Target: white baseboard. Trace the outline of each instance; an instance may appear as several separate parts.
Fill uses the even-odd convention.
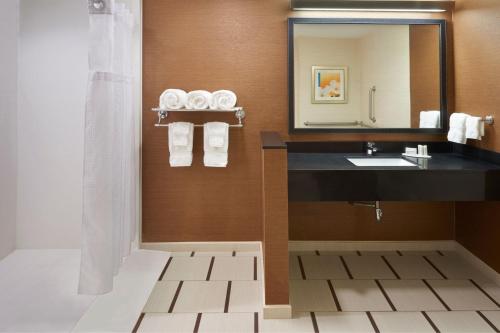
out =
[[[255,242],[165,242],[145,243],[141,243],[141,249],[154,250],[160,251],[175,252],[197,251],[200,252],[213,252],[236,251],[248,252],[253,251],[258,252],[261,248],[261,244],[260,240]]]
[[[282,305],[264,305],[263,310],[263,318],[266,319],[291,319],[292,317],[292,308],[290,304],[284,304]]]
[[[456,241],[455,247],[455,251],[466,261],[472,266],[480,271],[489,279],[494,282],[500,287],[500,274],[471,252],[462,245]]]
[[[407,251],[431,251],[435,250],[446,251],[450,251],[455,249],[455,241],[451,240],[445,240],[443,241],[289,241],[289,251],[342,251],[354,251],[358,250],[363,251],[394,251],[398,250]]]

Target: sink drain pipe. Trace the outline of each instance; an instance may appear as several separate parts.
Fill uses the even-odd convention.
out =
[[[355,206],[360,206],[374,208],[377,222],[381,222],[382,220],[383,212],[381,208],[380,201],[369,202],[365,201],[358,201],[354,202],[349,202],[350,205]]]

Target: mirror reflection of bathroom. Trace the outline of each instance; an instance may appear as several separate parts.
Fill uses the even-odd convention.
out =
[[[379,24],[293,24],[294,56],[294,72],[295,128],[425,128],[440,129],[441,98],[440,79],[440,26],[432,24],[387,25]]]

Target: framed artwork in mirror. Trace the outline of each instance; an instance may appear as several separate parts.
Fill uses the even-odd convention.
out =
[[[345,104],[349,101],[347,99],[348,75],[348,68],[345,66],[312,66],[312,79],[311,102],[314,104]]]

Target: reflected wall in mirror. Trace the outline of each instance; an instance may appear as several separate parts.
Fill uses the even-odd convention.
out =
[[[290,132],[411,132],[444,133],[447,115],[446,104],[446,89],[445,20],[364,20],[291,18],[289,25]]]

